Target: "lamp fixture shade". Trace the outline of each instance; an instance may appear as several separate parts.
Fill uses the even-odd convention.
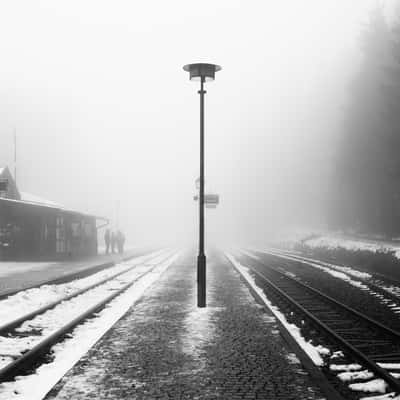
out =
[[[211,81],[215,79],[215,72],[221,70],[221,67],[217,65],[213,64],[203,63],[195,63],[193,64],[188,64],[183,67],[185,71],[189,72],[190,76],[190,80],[196,80],[200,81],[202,77],[203,79],[204,77],[204,81]]]

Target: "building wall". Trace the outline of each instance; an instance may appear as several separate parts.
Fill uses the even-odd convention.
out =
[[[0,198],[6,198],[10,199],[19,200],[21,199],[21,197],[13,177],[10,172],[7,166],[3,168],[0,168]]]
[[[0,201],[0,259],[17,260],[37,260],[60,260],[97,255],[97,233],[95,217],[85,215],[49,207],[37,206],[19,202]]]

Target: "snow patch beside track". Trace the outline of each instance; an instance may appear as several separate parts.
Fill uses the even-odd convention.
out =
[[[321,355],[322,354],[330,353],[330,350],[322,346],[315,346],[305,339],[300,332],[300,328],[293,324],[289,323],[283,313],[280,312],[278,308],[272,305],[272,304],[266,296],[263,290],[256,284],[254,279],[249,272],[249,269],[241,264],[230,254],[226,253],[226,255],[229,260],[248,283],[259,296],[274,315],[285,327],[289,333],[311,359],[315,365],[320,366],[325,365]]]
[[[52,362],[41,366],[31,375],[17,377],[14,382],[7,382],[0,384],[0,400],[41,400],[73,365],[123,316],[135,302],[139,300],[147,289],[166,271],[168,267],[180,257],[180,253],[176,253],[163,262],[162,262],[151,272],[144,276],[135,283],[126,291],[116,298],[94,317],[88,320],[74,329],[67,339],[52,348],[53,356]]]

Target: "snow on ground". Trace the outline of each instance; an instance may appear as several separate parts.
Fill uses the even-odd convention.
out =
[[[44,262],[36,261],[38,262],[15,261],[0,261],[0,278],[12,275],[25,273],[33,271],[44,270],[51,268],[53,266],[63,264],[67,265],[71,263],[70,261],[56,262]],[[125,254],[139,248],[135,246],[129,247],[125,246]],[[104,254],[105,250],[99,247],[99,255]],[[102,261],[100,259],[100,263],[110,261],[108,258]]]
[[[295,261],[300,261],[308,265],[323,271],[338,279],[342,280],[353,286],[358,288],[368,293],[377,299],[382,304],[387,307],[396,314],[400,314],[400,303],[393,302],[392,299],[385,298],[385,296],[376,292],[363,282],[353,279],[353,276],[357,276],[360,279],[365,279],[363,274],[349,267],[342,267],[332,264],[304,257],[299,257],[290,253],[273,250],[268,250],[252,249],[255,251],[273,255]],[[400,289],[392,286],[392,290],[385,285],[376,282],[375,284],[385,290],[394,294],[396,294],[396,288],[398,296]],[[293,276],[290,272],[286,275]],[[347,272],[342,272],[338,269],[340,269]],[[370,274],[365,274],[370,277]]]
[[[312,259],[290,254],[287,252],[282,252],[271,250],[266,251],[255,249],[255,251],[268,253],[276,255],[280,257],[296,261],[301,261],[309,265],[328,273],[336,278],[341,279],[352,285],[368,292],[372,295],[376,297],[384,304],[390,308],[396,310],[399,304],[393,302],[382,295],[375,292],[362,282],[354,280],[349,275],[365,279],[363,274],[347,266],[342,272],[337,270],[338,266]],[[371,379],[375,375],[369,371],[358,371],[362,368],[359,364],[341,365],[334,364],[329,366],[332,371],[346,371],[338,374],[338,378],[345,382],[364,379],[369,382],[360,382],[349,384],[351,390],[371,393],[376,392],[385,393],[388,387],[385,381],[381,379]],[[400,370],[400,363],[377,363],[383,368],[391,370]],[[315,350],[320,354],[324,354],[329,355],[329,349],[326,354],[318,348],[320,346],[314,346]],[[391,374],[396,378],[400,378],[400,374],[396,373]],[[368,273],[368,278],[372,277]],[[333,353],[333,358],[336,356]],[[240,251],[244,254],[246,252]]]
[[[206,360],[203,356],[203,348],[212,342],[215,335],[216,327],[216,314],[224,310],[224,307],[209,306],[214,303],[214,292],[211,287],[207,292],[207,307],[203,308],[196,307],[197,299],[197,288],[193,288],[190,293],[192,300],[187,303],[187,310],[184,321],[184,329],[180,331],[180,341],[182,344],[182,351],[186,354],[191,356],[196,359],[198,364],[196,368],[198,372],[205,368],[206,368]]]
[[[312,238],[304,241],[303,243],[311,247],[324,247],[332,249],[333,248],[342,247],[349,250],[356,250],[354,251],[362,250],[373,251],[371,252],[381,251],[385,249],[384,245],[377,242],[373,242],[365,241],[358,239],[350,239],[341,237],[329,236],[320,236],[318,237]]]
[[[348,266],[341,266],[326,262],[318,260],[313,259],[308,257],[300,256],[291,252],[284,251],[277,249],[271,249],[270,251],[278,255],[288,255],[299,260],[303,261],[316,262],[321,265],[330,268],[334,269],[338,271],[343,272],[356,278],[365,279],[369,279],[373,276],[367,272],[363,272]]]
[[[71,367],[129,310],[129,309],[143,294],[181,254],[176,252],[167,260],[162,262],[158,259],[159,265],[150,273],[146,275],[106,306],[103,310],[98,313],[96,317],[88,320],[83,324],[74,329],[70,337],[53,347],[54,359],[51,363],[42,365],[31,375],[18,377],[15,381],[0,384],[0,400],[41,400]],[[153,265],[156,265],[156,261],[152,260]]]
[[[185,330],[181,341],[182,343],[182,351],[187,354],[197,353],[197,346],[199,342],[208,342],[212,338],[215,328],[210,317],[210,311],[209,306],[205,308],[198,308],[194,309],[188,313],[186,317],[184,322]]]
[[[344,357],[344,353],[343,352],[339,350],[340,351],[336,351],[332,353],[331,358],[332,359],[343,357]]]
[[[55,262],[10,262],[0,261],[0,277],[4,277],[18,273],[22,273],[27,272],[39,270],[46,269],[54,265],[59,264]]]
[[[231,254],[226,254],[227,257],[235,267],[258,294],[262,298],[264,302],[285,327],[292,336],[317,366],[321,366],[325,364],[321,356],[331,354],[330,350],[320,345],[316,346],[311,343],[311,341],[307,342],[301,334],[299,329],[296,325],[288,323],[284,315],[276,307],[272,305],[265,295],[263,290],[256,285],[255,281],[249,272],[251,270],[240,264]],[[363,368],[358,364],[331,364],[329,367],[331,371],[342,372],[337,375],[342,381],[347,382],[355,380],[369,380],[366,382],[349,383],[349,389],[356,391],[374,393],[374,392],[385,393],[388,387],[387,383],[381,379],[371,379],[375,375],[368,370],[360,371]],[[400,364],[388,363],[381,363],[380,366],[389,369],[400,369]],[[333,276],[337,275],[343,279],[343,273],[335,271],[331,271],[330,273],[334,272]],[[337,357],[337,352],[334,352],[331,358]],[[347,275],[345,279],[347,281],[351,280]],[[382,397],[382,399],[389,399],[392,397]],[[317,264],[316,267],[324,268]]]
[[[52,285],[43,285],[39,287],[21,291],[0,301],[0,317],[1,325],[5,324],[21,316],[31,312],[45,305],[58,300],[75,292],[102,280],[113,275],[145,262],[153,258],[164,254],[165,250],[161,250],[142,256],[133,258],[127,262],[121,263],[84,278],[75,280],[64,284]]]
[[[359,399],[361,400],[400,400],[400,395],[398,395],[394,392],[390,393],[388,393],[383,395],[373,396],[363,397]]]
[[[385,393],[388,387],[388,384],[382,379],[374,379],[367,382],[355,383],[349,385],[349,388],[354,391],[371,392]]]
[[[309,341],[307,342],[301,334],[300,329],[294,324],[289,323],[284,315],[280,312],[278,308],[272,305],[272,304],[266,296],[264,292],[255,282],[254,278],[250,274],[250,270],[241,264],[230,254],[226,253],[227,257],[234,266],[246,280],[256,293],[261,297],[265,304],[275,316],[285,327],[290,334],[308,355],[315,365],[320,366],[324,365],[324,362],[320,354],[329,354],[330,350],[325,348],[322,346],[315,346]]]
[[[205,308],[194,307],[186,316],[184,322],[184,329],[181,334],[182,351],[186,354],[193,356],[198,361],[197,370],[200,371],[206,367],[206,360],[201,355],[203,346],[207,346],[212,340],[216,328],[214,314],[222,310],[222,307],[212,307],[208,306]],[[196,304],[194,298],[191,304]],[[211,296],[213,292],[209,292],[209,296]],[[197,295],[194,290],[192,294]]]
[[[336,372],[343,371],[345,372],[339,372],[337,376],[341,381],[346,382],[351,382],[355,380],[365,380],[365,382],[350,383],[348,386],[351,390],[361,392],[375,393],[376,392],[381,393],[385,393],[389,385],[382,379],[373,379],[375,374],[370,371],[366,370],[360,370],[362,369],[361,365],[357,364],[340,364],[336,365],[331,363],[330,370]],[[390,399],[391,394],[386,394],[387,397],[376,396],[370,397],[363,397],[363,399],[377,399]]]
[[[400,363],[378,363],[379,366],[386,369],[395,370],[400,370]]]
[[[355,238],[344,234],[329,232],[315,232],[303,230],[303,231],[286,232],[286,235],[280,237],[275,243],[291,249],[296,245],[303,244],[312,248],[325,248],[330,249],[343,248],[352,251],[369,251],[374,253],[379,252],[393,252],[397,258],[400,258],[400,245],[390,241],[368,239],[366,238]]]
[[[295,353],[289,353],[287,356],[287,358],[290,364],[299,364],[301,363],[299,359],[297,357]]]
[[[368,286],[361,282],[353,279],[347,274],[343,272],[338,271],[334,268],[325,266],[318,261],[318,263],[313,260],[313,262],[304,260],[303,262],[313,267],[323,271],[329,274],[334,277],[342,280],[358,288],[365,290],[369,290]],[[300,261],[297,257],[282,253],[279,253],[272,250],[268,250],[254,249],[256,251],[264,253],[271,254],[294,261]]]
[[[71,321],[106,297],[111,293],[121,288],[132,280],[139,277],[149,270],[149,264],[143,263],[129,270],[116,278],[103,284],[67,301],[61,303],[55,307],[22,324],[22,325],[15,330],[23,336],[0,336],[0,354],[7,355],[12,358],[21,356],[25,352],[35,346],[45,338],[62,327],[66,321]],[[4,356],[0,363],[0,369],[12,361]],[[160,257],[156,256],[157,260]]]
[[[328,367],[332,371],[357,371],[363,368],[362,367],[362,366],[358,364],[353,363],[351,364],[332,364]]]
[[[375,376],[374,375],[373,373],[367,370],[362,370],[364,371],[344,372],[340,373],[337,375],[339,379],[343,381],[343,382],[347,382],[357,380],[365,380],[370,379]]]

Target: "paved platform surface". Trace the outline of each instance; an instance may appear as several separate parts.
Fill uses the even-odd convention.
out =
[[[66,277],[71,274],[80,273],[102,265],[103,264],[119,262],[124,258],[144,252],[138,249],[127,250],[123,255],[115,254],[111,254],[107,255],[103,254],[78,260],[72,260],[60,262],[0,262],[0,298],[12,292],[43,283],[50,280]]]
[[[46,400],[128,399],[323,399],[322,395],[302,368],[295,356],[289,352],[278,331],[274,317],[265,313],[255,301],[230,265],[221,254],[208,258],[208,308],[198,309],[196,305],[195,256],[185,257],[170,267],[157,283],[150,288],[145,295],[59,383],[48,396]]]

